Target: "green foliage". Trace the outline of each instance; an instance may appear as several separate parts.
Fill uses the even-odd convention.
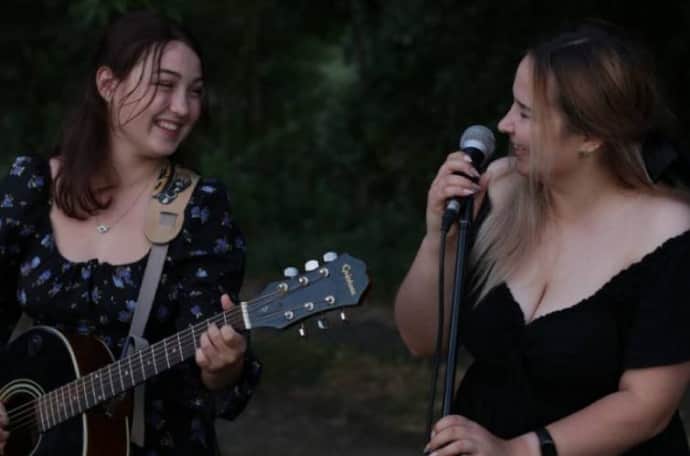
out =
[[[467,125],[478,123],[494,126],[509,104],[513,71],[524,49],[542,35],[551,33],[563,23],[600,16],[618,23],[649,44],[657,60],[682,125],[690,116],[688,84],[690,53],[686,31],[690,16],[688,0],[666,1],[652,9],[621,1],[584,0],[575,3],[517,0],[499,5],[480,0],[426,2],[419,0],[388,2],[373,0],[290,1],[246,0],[185,2],[181,0],[35,0],[29,9],[24,2],[13,0],[4,8],[0,47],[7,58],[0,65],[0,112],[1,161],[26,150],[45,151],[55,143],[66,110],[75,100],[92,49],[110,15],[134,8],[155,8],[183,21],[199,38],[205,51],[211,122],[197,130],[180,155],[205,174],[225,179],[231,192],[236,217],[248,236],[250,251],[250,277],[273,276],[288,263],[299,263],[326,250],[347,251],[368,261],[380,300],[389,299],[412,257],[423,232],[426,189],[446,154],[456,148],[458,136]]]

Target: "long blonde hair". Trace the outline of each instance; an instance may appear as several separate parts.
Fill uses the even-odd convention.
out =
[[[495,205],[479,230],[471,254],[471,260],[475,270],[474,288],[480,290],[478,302],[493,288],[514,273],[527,253],[537,246],[552,208],[549,188],[549,158],[559,152],[550,146],[563,129],[569,133],[584,135],[601,140],[603,146],[597,151],[622,187],[653,190],[653,184],[647,175],[640,145],[649,133],[664,127],[671,115],[662,104],[654,75],[644,53],[607,27],[587,25],[574,32],[566,33],[529,50],[527,54],[533,77],[533,123],[528,176],[511,175],[511,196],[499,205]],[[554,110],[558,111],[563,123],[558,131],[554,122]]]

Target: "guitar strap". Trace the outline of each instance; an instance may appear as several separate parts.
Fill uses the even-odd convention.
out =
[[[168,165],[160,176],[146,214],[145,227],[145,235],[151,244],[151,248],[142,281],[127,341],[120,358],[125,358],[130,350],[138,351],[147,347],[148,343],[143,337],[144,332],[165,262],[169,243],[178,236],[183,226],[185,209],[199,178],[195,173],[179,166],[175,167],[174,174],[170,180],[171,165]],[[135,388],[130,440],[141,448],[144,444],[145,430],[144,408],[145,402],[145,384],[143,383]]]

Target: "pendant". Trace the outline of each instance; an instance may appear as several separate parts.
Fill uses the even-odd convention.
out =
[[[101,224],[97,226],[96,229],[100,234],[104,234],[108,232],[110,228],[108,225],[104,224]]]

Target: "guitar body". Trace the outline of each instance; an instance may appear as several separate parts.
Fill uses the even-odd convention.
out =
[[[8,456],[44,456],[55,455],[76,456],[115,455],[119,456],[129,454],[128,412],[131,405],[131,400],[114,401],[107,407],[97,407],[69,419],[44,432],[40,432],[40,416],[30,403],[49,392],[103,366],[113,362],[113,357],[107,346],[97,339],[87,336],[68,336],[53,328],[38,326],[26,331],[5,348],[0,359],[0,398],[10,416],[10,435],[4,454]]]

